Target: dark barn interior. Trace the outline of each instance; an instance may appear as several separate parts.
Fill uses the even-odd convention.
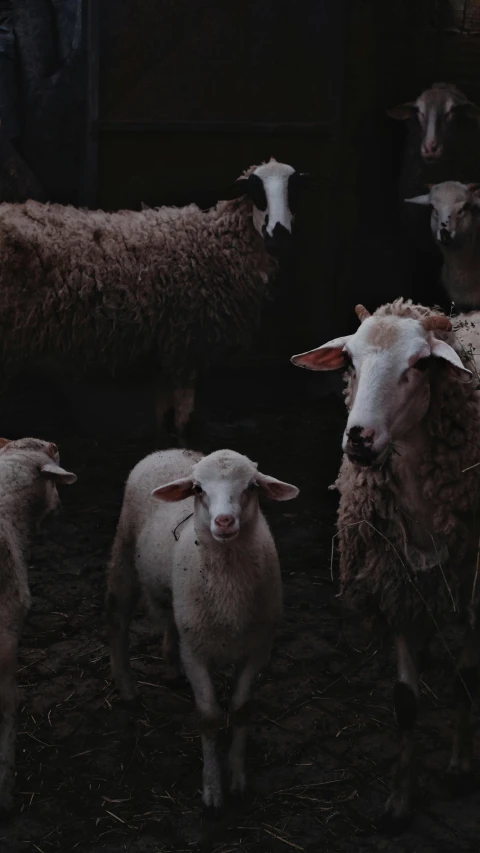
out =
[[[220,819],[208,822],[201,811],[201,751],[188,682],[169,684],[158,638],[140,610],[132,627],[132,661],[142,689],[142,706],[133,713],[121,705],[111,680],[104,624],[105,571],[129,470],[149,452],[169,446],[169,436],[157,434],[153,411],[154,365],[141,363],[129,374],[53,375],[38,363],[2,389],[0,434],[12,439],[31,434],[59,443],[63,465],[78,475],[78,484],[61,492],[63,513],[39,534],[30,569],[32,605],[22,637],[15,810],[7,822],[0,821],[0,849],[5,853],[32,851],[219,853],[302,851],[447,853],[480,849],[479,764],[467,797],[453,798],[443,778],[452,735],[452,687],[459,632],[439,636],[433,646],[434,667],[422,675],[417,758],[419,777],[414,823],[399,839],[378,834],[374,822],[388,790],[396,733],[392,696],[395,673],[391,646],[372,643],[358,615],[346,612],[338,598],[335,545],[336,492],[328,489],[338,474],[345,416],[340,375],[294,370],[289,357],[357,328],[354,306],[361,301],[370,311],[400,296],[449,309],[435,269],[424,269],[403,235],[397,195],[406,128],[386,116],[389,106],[414,98],[437,79],[455,83],[473,103],[480,104],[480,2],[476,0],[305,0],[295,3],[143,0],[0,0],[0,202],[34,199],[112,211],[192,203],[209,208],[247,167],[274,158],[313,175],[296,217],[292,252],[262,310],[262,322],[253,347],[217,362],[200,377],[192,444],[204,452],[228,446],[257,460],[262,470],[299,486],[301,495],[293,504],[268,504],[264,508],[278,546],[285,591],[285,613],[270,664],[257,691],[248,759],[250,789],[242,805],[229,805]],[[220,697],[226,698],[230,673],[219,678]]]

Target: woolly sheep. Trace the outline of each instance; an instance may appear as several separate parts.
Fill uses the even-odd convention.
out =
[[[467,181],[480,180],[480,161],[479,156],[480,136],[478,126],[479,109],[453,84],[437,82],[417,96],[416,101],[400,104],[388,110],[387,114],[392,118],[406,122],[408,129],[408,134],[399,183],[399,196],[400,214],[406,234],[430,269],[438,266],[437,254],[424,234],[424,214],[419,208],[404,208],[403,199],[426,192],[429,184],[450,180]]]
[[[16,693],[17,654],[23,622],[30,605],[30,595],[28,583],[28,564],[32,529],[60,505],[56,485],[75,483],[76,476],[60,467],[58,450],[54,444],[32,438],[26,438],[14,441],[0,439],[0,586],[1,590],[0,601],[0,814],[12,810],[15,770],[15,733],[17,698]]]
[[[248,703],[256,676],[269,660],[274,631],[282,611],[282,588],[278,558],[273,538],[258,502],[259,491],[276,500],[288,500],[297,496],[298,488],[259,472],[255,463],[231,450],[219,450],[207,456],[179,450],[153,453],[135,466],[128,479],[108,573],[107,617],[113,678],[123,700],[132,701],[138,691],[129,665],[128,630],[140,587],[153,618],[166,626],[163,647],[165,660],[176,666],[179,654],[199,711],[203,750],[203,801],[206,807],[220,808],[223,798],[219,763],[216,751],[216,735],[221,719],[221,710],[216,697],[211,675],[212,667],[235,663],[239,669],[231,703],[233,735],[229,758],[231,792],[242,793],[245,787],[244,763],[247,732]],[[167,615],[167,602],[173,602],[173,615]]]
[[[205,213],[194,204],[181,208],[164,208],[108,213],[29,201],[23,204],[0,204],[0,281],[2,328],[0,366],[6,380],[28,362],[38,363],[39,359],[60,358],[82,371],[93,368],[117,372],[148,358],[158,365],[171,384],[177,431],[182,435],[194,407],[195,374],[229,347],[246,346],[258,324],[260,308],[267,291],[267,283],[278,267],[278,258],[271,254],[288,242],[303,175],[272,159],[269,163],[248,169],[229,192],[230,197]],[[158,398],[157,417],[161,423],[169,402],[164,393]]]
[[[340,493],[338,524],[341,590],[344,598],[355,604],[377,628],[385,628],[395,635],[398,675],[394,698],[401,743],[398,768],[383,820],[385,827],[400,828],[411,816],[411,763],[413,748],[412,734],[419,695],[419,654],[434,630],[460,613],[466,628],[456,679],[457,723],[450,766],[451,778],[460,784],[471,771],[472,736],[470,728],[470,706],[478,684],[480,585],[475,583],[480,524],[478,513],[480,494],[480,415],[477,382],[471,382],[472,360],[452,331],[450,319],[437,312],[401,299],[378,309],[372,317],[361,305],[356,308],[361,324],[355,334],[334,339],[316,350],[292,357],[294,364],[318,371],[348,367],[346,401],[349,413],[343,440],[344,456],[336,485]]]
[[[431,229],[434,240],[443,257],[443,265],[441,275],[442,283],[450,299],[461,309],[480,308],[480,228],[478,222],[478,214],[480,210],[480,198],[474,193],[479,184],[465,184],[455,181],[446,181],[432,186],[428,193],[405,199],[406,202],[424,206],[431,206]]]

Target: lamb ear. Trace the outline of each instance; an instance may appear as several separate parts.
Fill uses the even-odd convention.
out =
[[[349,335],[344,337],[334,339],[318,348],[291,357],[291,362],[296,366],[302,367],[306,369],[320,371],[334,370],[344,368],[347,363],[346,355],[343,350],[346,344],[353,335]]]
[[[430,205],[430,194],[422,194],[424,195],[419,195],[415,197],[409,198],[404,198],[404,202],[408,203],[412,203],[422,205]]]
[[[11,442],[11,440],[4,438],[0,438],[0,449],[4,448],[7,445]]]
[[[299,489],[295,486],[259,472],[256,477],[255,481],[261,490],[270,498],[277,501],[284,501],[294,499],[299,493]]]
[[[388,116],[397,120],[407,120],[414,117],[417,113],[417,108],[414,102],[407,102],[386,110]]]
[[[160,500],[167,502],[176,502],[184,500],[193,495],[193,487],[194,483],[192,478],[182,478],[158,487],[151,492],[152,496]]]
[[[433,338],[431,345],[431,355],[435,357],[440,358],[446,361],[455,369],[455,373],[465,382],[471,381],[472,377],[471,371],[465,368],[460,358],[453,348],[447,343],[436,338]]]
[[[54,481],[55,484],[73,484],[77,481],[77,477],[74,473],[66,471],[54,462],[46,463],[40,468],[42,476],[43,476]]]

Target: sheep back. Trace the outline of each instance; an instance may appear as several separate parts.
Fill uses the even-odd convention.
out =
[[[220,203],[206,214],[193,205],[183,208],[165,208],[109,213],[35,202],[0,205],[0,306],[2,318],[1,359],[6,374],[27,358],[44,355],[66,358],[79,370],[95,366],[112,372],[132,365],[142,357],[155,354],[162,367],[178,379],[188,378],[193,369],[206,365],[228,346],[241,346],[249,341],[258,323],[261,303],[267,291],[267,281],[276,267],[251,221],[251,204],[246,198]]]

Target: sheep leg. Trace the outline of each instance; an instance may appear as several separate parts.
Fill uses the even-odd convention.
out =
[[[195,402],[195,375],[191,375],[190,384],[184,387],[175,387],[173,391],[174,422],[180,446],[186,446],[186,429],[189,421],[194,410]]]
[[[108,573],[106,611],[107,630],[110,650],[110,656],[112,676],[121,698],[124,702],[133,702],[138,695],[138,691],[134,676],[130,666],[129,635],[129,627],[138,599],[138,582],[133,560],[133,553],[132,548],[121,541],[116,540]]]
[[[203,803],[208,808],[219,809],[223,804],[223,797],[220,765],[217,750],[217,732],[221,724],[222,712],[217,700],[211,675],[207,666],[183,641],[181,647],[181,656],[186,675],[193,691],[197,710],[200,716],[200,724],[203,754]]]
[[[178,630],[172,614],[169,614],[164,632],[162,646],[162,654],[165,662],[171,669],[174,677],[178,677],[180,674],[179,637]]]
[[[411,818],[412,778],[413,731],[418,709],[419,688],[417,667],[406,637],[402,635],[397,635],[395,641],[397,664],[397,681],[394,694],[395,708],[400,741],[400,746],[397,765],[395,773],[392,792],[387,802],[384,815],[381,821],[382,826],[385,830],[397,832],[402,830],[409,822]]]
[[[264,666],[269,655],[265,655],[261,661],[250,659],[245,663],[238,676],[234,691],[232,696],[230,714],[233,726],[232,739],[228,760],[230,775],[230,792],[243,794],[246,787],[245,759],[248,730],[247,726],[250,708],[249,703],[252,693],[255,680],[260,670]]]
[[[17,687],[16,682],[18,639],[14,633],[4,629],[0,634],[0,814],[10,812],[13,807],[13,797],[15,773],[15,750],[17,699]]]
[[[471,720],[472,705],[479,686],[480,629],[468,627],[465,634],[463,647],[457,666],[457,673],[455,681],[456,717],[456,725],[449,768],[450,779],[455,780],[455,788],[459,794],[471,787],[473,744]]]

